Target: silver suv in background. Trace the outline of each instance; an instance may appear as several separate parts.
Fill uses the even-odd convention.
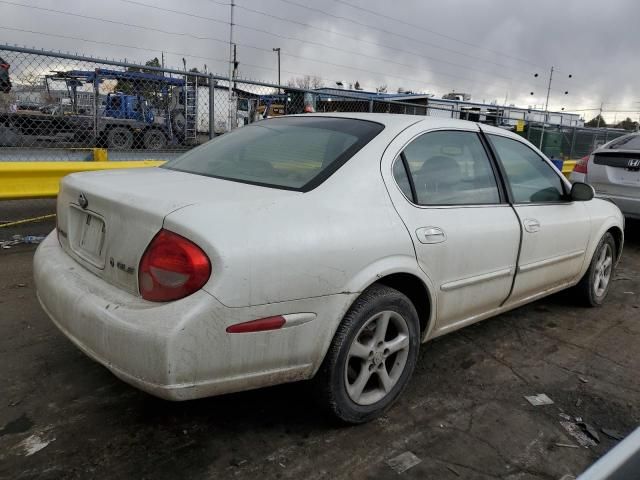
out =
[[[585,182],[590,184],[594,187],[597,196],[613,201],[621,210],[626,217],[640,219],[640,133],[633,133],[616,139],[595,150],[591,155],[580,160],[570,176],[571,182]]]

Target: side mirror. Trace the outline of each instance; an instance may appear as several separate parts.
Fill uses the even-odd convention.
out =
[[[570,193],[570,197],[572,201],[588,201],[594,198],[595,194],[594,188],[590,185],[582,182],[576,182],[572,184]]]

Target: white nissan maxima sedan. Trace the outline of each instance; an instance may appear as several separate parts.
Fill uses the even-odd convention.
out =
[[[613,203],[593,198],[593,188],[583,183],[570,184],[537,149],[514,133],[470,122],[430,117],[377,114],[314,114],[264,120],[219,137],[158,168],[70,174],[62,182],[57,205],[57,227],[38,248],[35,257],[35,277],[40,303],[59,329],[85,353],[134,386],[165,399],[184,400],[313,378],[327,408],[345,422],[360,423],[379,415],[396,400],[409,381],[423,342],[575,285],[587,305],[596,306],[604,302],[623,243],[623,216]]]

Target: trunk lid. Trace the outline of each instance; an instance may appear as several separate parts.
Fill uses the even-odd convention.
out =
[[[189,205],[238,199],[259,201],[293,193],[286,191],[254,186],[160,168],[100,171],[74,174],[65,177],[62,182],[57,204],[58,235],[62,248],[81,265],[101,278],[133,294],[138,295],[138,267],[142,256],[151,240],[161,230],[166,215]],[[202,221],[216,221],[204,217]]]
[[[592,163],[589,167],[588,176],[588,180],[594,187],[598,193],[609,195],[629,197],[640,197],[640,151],[634,150],[604,150],[594,153]]]

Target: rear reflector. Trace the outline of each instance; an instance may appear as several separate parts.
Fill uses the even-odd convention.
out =
[[[581,173],[585,174],[588,173],[588,164],[589,156],[584,156],[586,157],[583,157],[577,161],[573,171],[577,173]]]
[[[231,333],[246,333],[280,329],[283,327],[286,321],[283,316],[273,316],[232,325],[226,328],[226,332]]]

